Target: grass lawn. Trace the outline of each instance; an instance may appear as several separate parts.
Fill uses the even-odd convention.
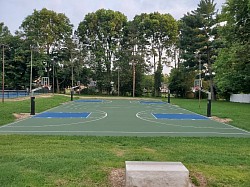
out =
[[[180,137],[176,138],[172,137],[105,137],[83,136],[46,136],[24,135],[0,135],[0,186],[85,186],[89,187],[94,186],[110,186],[109,175],[112,170],[116,168],[125,168],[124,161],[176,161],[181,162],[188,168],[193,182],[198,186],[201,184],[207,184],[207,186],[249,186],[250,182],[250,138],[190,138]],[[249,117],[243,113],[249,111],[249,105],[221,102],[213,103],[212,114],[221,117],[228,117],[233,120],[232,125],[238,126],[242,125],[242,128],[249,130]],[[13,113],[29,113],[29,106],[30,102],[28,101],[7,102],[0,104],[0,121],[1,125],[14,121]],[[37,98],[35,103],[38,103],[36,111],[39,112],[64,102],[69,101],[70,97],[58,96],[51,98]],[[206,114],[206,106],[201,105],[205,110],[201,112],[198,106],[197,100],[186,100],[172,99],[171,102],[188,109],[200,113]],[[235,111],[234,105],[238,109]],[[205,105],[207,101],[203,101]],[[238,112],[241,110],[245,112]]]

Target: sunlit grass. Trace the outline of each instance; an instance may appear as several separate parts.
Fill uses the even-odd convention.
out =
[[[247,186],[250,182],[249,178],[250,168],[250,151],[249,149],[250,139],[244,138],[183,138],[160,137],[155,138],[147,137],[97,137],[75,136],[43,136],[11,135],[1,135],[0,150],[0,182],[1,186],[82,186],[109,186],[108,175],[112,168],[124,168],[125,161],[161,161],[182,162],[190,171],[191,175],[195,176],[195,173],[201,173],[207,181],[210,186]]]

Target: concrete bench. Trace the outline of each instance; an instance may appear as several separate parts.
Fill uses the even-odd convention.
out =
[[[188,187],[190,186],[189,179],[189,172],[185,166],[180,162],[156,162],[134,161],[127,161],[125,162],[126,166],[126,187]]]

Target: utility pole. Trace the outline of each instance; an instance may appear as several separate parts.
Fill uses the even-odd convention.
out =
[[[30,73],[30,94],[32,90],[32,80],[33,74],[32,76],[33,72],[33,66],[32,68],[33,64],[33,51],[32,46],[30,46],[31,54],[31,60]]]
[[[201,94],[201,54],[197,54],[199,55],[199,108],[200,108]]]
[[[5,70],[4,56],[4,47],[6,46],[2,45],[3,57],[3,68],[2,72],[3,70],[2,75],[2,101],[4,104],[4,86],[5,82],[4,81],[5,75],[4,68]]]
[[[133,58],[132,64],[133,68],[133,97],[135,97],[135,73],[136,75],[135,69],[135,65],[134,54],[134,50],[133,52],[133,56],[132,54]]]
[[[118,86],[117,84],[118,88],[118,97],[120,94],[120,77],[119,70],[120,72],[120,67],[118,67]]]
[[[73,87],[74,86],[74,82],[73,78],[74,78],[73,65],[72,52],[73,51],[70,52],[71,58],[71,64],[72,62],[71,66],[72,65],[71,71],[71,75],[72,77],[71,76],[72,81],[71,86]]]
[[[5,47],[8,47],[10,49],[8,45],[2,44],[0,44],[2,47],[2,54],[3,52],[2,57],[2,101],[4,104],[4,94],[5,80]]]

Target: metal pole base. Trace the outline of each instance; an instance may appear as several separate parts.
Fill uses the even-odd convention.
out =
[[[208,100],[207,107],[207,117],[211,117],[211,100]]]
[[[31,110],[30,115],[35,115],[35,98],[33,95],[31,98]]]
[[[168,92],[168,103],[170,103],[170,89]]]
[[[73,101],[73,98],[74,90],[71,90],[71,101]]]

